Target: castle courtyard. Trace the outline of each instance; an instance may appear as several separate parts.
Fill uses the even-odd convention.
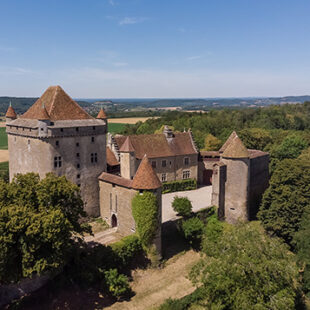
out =
[[[191,201],[193,208],[193,212],[196,212],[207,207],[210,207],[211,205],[212,186],[204,186],[195,190],[175,192],[171,193],[163,194],[162,197],[162,223],[175,219],[177,216],[172,207],[172,203],[175,196],[183,197],[187,197]]]

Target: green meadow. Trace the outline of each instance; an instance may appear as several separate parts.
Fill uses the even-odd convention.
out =
[[[0,149],[6,149],[8,148],[8,144],[7,135],[5,131],[7,129],[4,127],[0,127]]]

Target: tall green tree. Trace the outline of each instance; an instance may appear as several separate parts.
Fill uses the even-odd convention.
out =
[[[262,202],[258,216],[266,230],[280,237],[293,246],[292,242],[295,232],[299,229],[302,216],[305,210],[310,207],[310,162],[306,154],[297,159],[285,159],[279,163],[270,180],[270,184],[263,196]]]
[[[252,309],[295,309],[295,303],[299,292],[298,281],[298,269],[295,263],[293,255],[289,252],[287,246],[281,242],[279,238],[271,238],[267,236],[257,222],[253,222],[248,224],[239,224],[235,226],[226,226],[222,231],[218,230],[216,234],[212,234],[210,239],[206,233],[204,244],[204,248],[205,254],[200,262],[191,270],[190,277],[194,284],[198,286],[200,291],[200,304],[206,309],[229,309],[233,310]],[[221,233],[219,238],[217,233]]]
[[[79,220],[81,216],[86,216],[78,187],[70,182],[64,177],[57,177],[50,173],[42,181],[37,174],[29,173],[24,175],[17,175],[11,183],[0,182],[1,189],[0,194],[0,283],[15,282],[24,277],[30,277],[35,274],[41,274],[47,272],[52,272],[63,266],[74,243],[74,236],[92,231],[87,224],[81,224]]]

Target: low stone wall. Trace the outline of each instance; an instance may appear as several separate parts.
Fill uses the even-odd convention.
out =
[[[0,285],[0,307],[2,307],[7,304],[11,303],[14,300],[20,299],[20,298],[37,290],[42,287],[50,280],[50,276],[48,275],[43,275],[41,276],[35,276],[32,278],[27,278],[22,280],[18,283],[14,284],[2,285]]]

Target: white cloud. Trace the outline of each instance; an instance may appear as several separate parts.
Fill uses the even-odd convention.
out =
[[[127,25],[140,23],[145,21],[146,19],[147,21],[147,18],[141,17],[125,17],[119,21],[119,25]]]

